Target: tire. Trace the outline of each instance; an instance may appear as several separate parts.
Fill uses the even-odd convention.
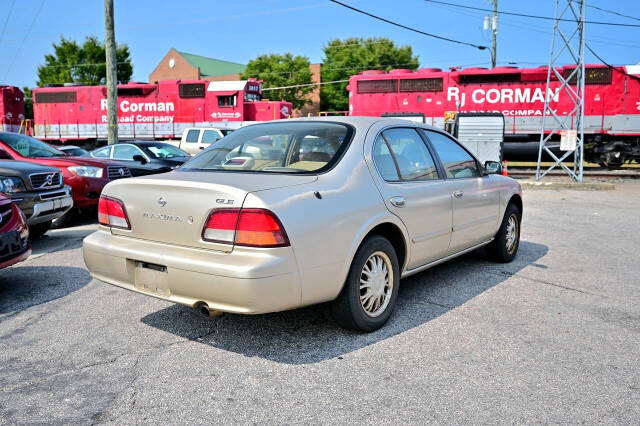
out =
[[[363,242],[355,256],[343,289],[337,299],[332,302],[332,311],[337,322],[345,328],[365,332],[370,332],[378,329],[384,325],[391,315],[395,306],[399,288],[400,270],[396,253],[392,245],[386,238],[379,236],[372,236]],[[361,289],[361,280],[367,281],[362,285],[366,286]],[[367,299],[366,294],[372,294]],[[371,273],[365,273],[366,269]]]
[[[42,237],[51,227],[52,225],[52,221],[49,221],[29,226],[29,239],[32,240],[32,241]]]
[[[507,207],[501,225],[492,242],[487,247],[487,253],[492,260],[503,263],[511,262],[516,256],[519,246],[520,237],[521,213],[515,204],[511,203]],[[515,237],[513,234],[515,231]]]

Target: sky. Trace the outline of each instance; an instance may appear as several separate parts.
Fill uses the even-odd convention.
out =
[[[429,38],[356,13],[326,0],[247,0],[227,1],[205,0],[162,1],[137,0],[131,1],[114,0],[116,33],[116,41],[130,46],[134,70],[133,81],[148,81],[148,76],[171,47],[187,52],[234,62],[245,63],[261,54],[289,52],[308,57],[312,63],[323,61],[323,44],[333,38],[362,37],[387,37],[399,44],[411,46],[422,67],[490,66],[490,52]],[[103,0],[0,0],[0,84],[34,87],[37,77],[37,68],[46,54],[52,52],[52,44],[62,36],[80,41],[92,34],[104,40]],[[483,12],[434,4],[423,0],[342,0],[352,6],[420,30],[476,44],[490,45],[490,32],[483,30]],[[548,64],[553,21],[501,15],[498,32],[498,64],[514,63],[522,68]],[[587,24],[585,31],[587,42],[609,64],[635,64],[640,62],[640,28]],[[639,18],[635,20],[587,8],[587,20],[640,24],[640,0],[587,0],[587,4],[616,11]],[[499,0],[499,10],[537,15],[554,16],[555,0],[522,1],[518,0]],[[445,0],[453,3],[484,8],[491,8],[489,0]],[[598,63],[592,54],[587,53],[587,63]]]

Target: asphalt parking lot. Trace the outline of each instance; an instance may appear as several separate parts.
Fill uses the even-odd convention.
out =
[[[97,226],[90,217],[74,227],[56,229],[34,246],[34,255],[28,261],[0,272],[0,422],[7,423],[366,423],[640,423],[640,182],[617,182],[615,191],[525,190],[521,250],[512,264],[492,264],[476,252],[402,281],[397,310],[387,326],[369,335],[340,330],[321,306],[268,315],[206,318],[189,309],[93,281],[82,263],[81,240]]]

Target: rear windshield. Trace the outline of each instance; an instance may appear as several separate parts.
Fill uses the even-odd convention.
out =
[[[251,125],[235,131],[211,146],[181,167],[181,170],[203,170],[248,171],[270,173],[317,173],[331,168],[338,160],[350,141],[353,131],[351,127],[340,123],[322,122],[302,122],[282,122]]]

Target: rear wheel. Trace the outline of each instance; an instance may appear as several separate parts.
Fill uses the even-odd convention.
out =
[[[41,237],[50,229],[52,225],[52,221],[49,221],[29,226],[29,237],[32,241]]]
[[[520,236],[521,212],[515,205],[511,203],[507,207],[502,223],[493,241],[487,247],[487,252],[490,258],[499,262],[506,263],[510,262],[515,258],[519,246]]]
[[[396,302],[399,286],[399,268],[397,256],[392,245],[386,238],[379,236],[373,236],[363,243],[356,254],[343,289],[341,293],[332,305],[333,312],[336,319],[343,327],[355,330],[369,332],[376,330],[385,324],[391,315]]]

